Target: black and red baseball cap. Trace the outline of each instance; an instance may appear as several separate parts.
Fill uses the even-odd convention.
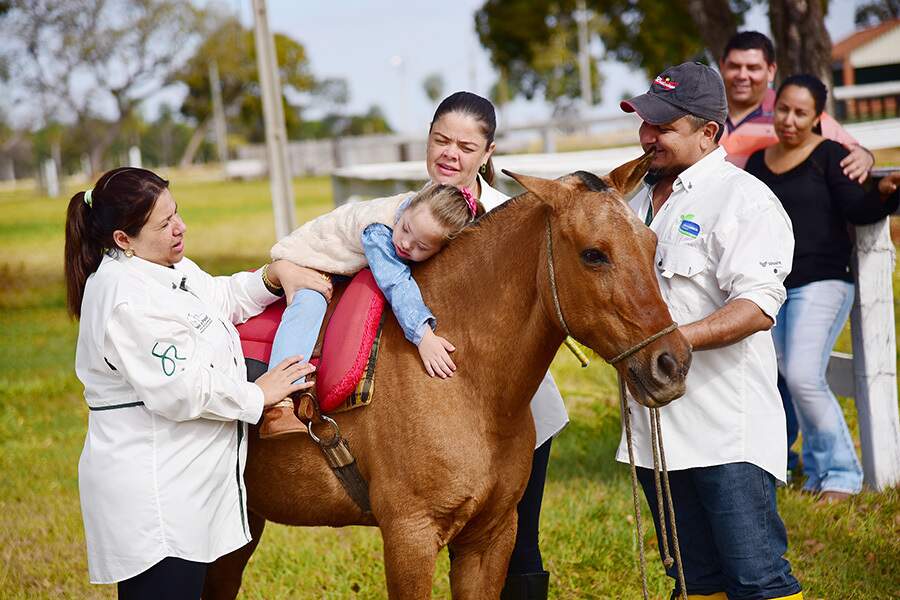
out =
[[[622,110],[626,112],[636,112],[645,122],[655,125],[665,124],[689,114],[715,122],[721,125],[725,123],[728,113],[724,84],[718,72],[708,66],[695,62],[686,62],[679,65],[667,68],[664,72],[657,76],[646,93],[620,103]]]

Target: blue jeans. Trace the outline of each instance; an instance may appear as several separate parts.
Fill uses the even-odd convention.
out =
[[[854,285],[838,280],[823,280],[787,290],[787,298],[777,317],[777,323],[772,332],[780,370],[787,385],[802,435],[802,456],[805,481],[803,488],[809,491],[833,491],[857,493],[862,489],[863,474],[850,433],[838,401],[828,386],[825,375],[831,350],[846,321],[853,302]]]
[[[781,397],[786,418],[787,436],[787,471],[788,483],[791,483],[791,473],[797,466],[799,462],[799,454],[792,449],[799,436],[799,426],[796,414],[786,382],[780,371],[778,372],[777,387]]]
[[[801,589],[784,555],[787,549],[787,533],[777,510],[774,476],[755,465],[748,463],[733,463],[715,466],[672,471],[669,475],[687,593],[701,595],[725,592],[730,600],[756,600],[778,598],[798,593]],[[638,477],[651,510],[657,534],[660,530],[653,470],[638,467]],[[671,523],[666,510],[665,516],[670,549],[674,559]],[[677,581],[675,565],[667,569],[667,575]]]
[[[269,365],[269,370],[289,356],[300,355],[304,361],[309,361],[319,334],[327,308],[327,302],[322,294],[316,291],[308,289],[299,289],[295,295],[290,305],[285,309],[273,342]],[[304,381],[301,377],[297,382]]]

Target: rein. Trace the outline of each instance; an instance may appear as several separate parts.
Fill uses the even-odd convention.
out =
[[[682,600],[688,600],[676,527],[674,508],[670,488],[662,437],[659,408],[650,408],[651,439],[655,487],[657,494],[657,503],[663,563],[668,570],[674,563],[677,568],[678,583]],[[643,545],[643,528],[637,487],[638,483],[634,455],[631,422],[631,410],[627,403],[626,386],[620,374],[618,380],[621,417],[625,427],[631,475],[632,494],[642,587],[643,600],[649,600],[646,571],[646,562]],[[572,336],[564,317],[559,299],[554,267],[551,224],[548,217],[546,224],[547,269],[556,316],[568,340]],[[612,366],[628,358],[655,341],[677,329],[677,324],[673,321],[668,326],[635,344],[606,362]],[[666,524],[666,509],[671,525],[675,556],[675,561],[670,555]],[[665,492],[665,508],[664,508],[662,484]]]

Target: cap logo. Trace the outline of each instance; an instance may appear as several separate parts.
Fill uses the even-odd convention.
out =
[[[664,77],[660,75],[655,78],[654,83],[659,85],[668,90],[674,90],[679,84],[678,82],[674,81],[668,76]]]

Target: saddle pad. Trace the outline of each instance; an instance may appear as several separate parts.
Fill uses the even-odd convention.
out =
[[[316,390],[321,412],[328,413],[339,407],[353,392],[366,370],[373,344],[378,334],[379,325],[385,304],[385,299],[369,269],[364,269],[353,278],[340,298],[326,327],[323,339],[321,355],[316,374]],[[272,343],[286,305],[283,299],[266,308],[262,313],[237,326],[245,357],[268,364],[271,353]]]

